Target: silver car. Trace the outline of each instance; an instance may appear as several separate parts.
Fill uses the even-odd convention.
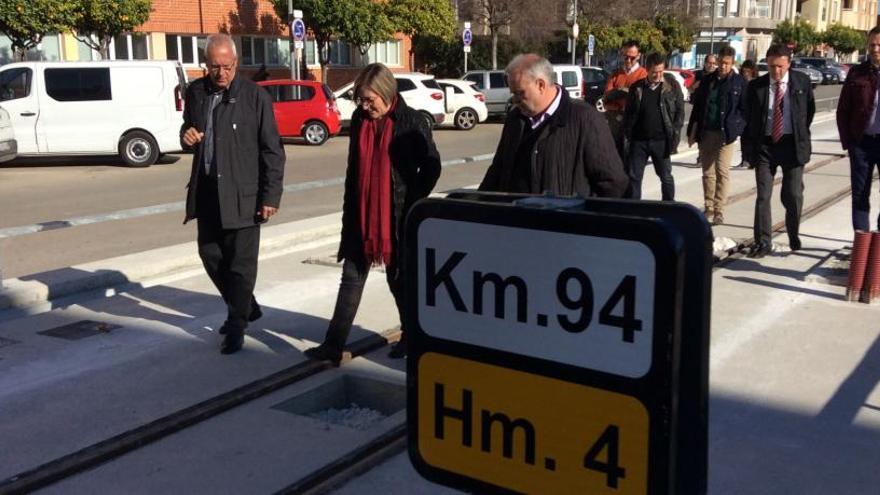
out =
[[[791,65],[791,69],[805,74],[809,76],[811,82],[811,86],[814,88],[823,82],[823,77],[822,73],[818,70],[808,65],[801,62],[792,61]]]
[[[506,75],[503,70],[475,70],[473,71],[468,71],[461,79],[474,82],[476,89],[485,95],[485,102],[490,116],[506,114],[511,95],[508,87]]]

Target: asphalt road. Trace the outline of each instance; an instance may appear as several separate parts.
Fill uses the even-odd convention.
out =
[[[131,169],[118,165],[115,158],[78,158],[22,159],[0,165],[0,231],[17,227],[41,224],[48,230],[0,239],[0,266],[3,278],[21,277],[78,264],[194,240],[195,224],[182,225],[183,211],[167,211],[169,205],[183,201],[184,191],[191,165],[191,154],[168,155],[164,162],[145,169]],[[317,148],[292,141],[286,145],[287,159],[284,185],[306,184],[306,190],[286,193],[279,213],[271,222],[278,223],[313,217],[338,211],[341,206],[342,190],[340,179],[344,177],[348,138],[340,135]],[[502,127],[499,122],[488,122],[467,133],[446,128],[435,131],[435,139],[443,161],[494,153]],[[479,183],[488,165],[488,161],[445,166],[437,190],[445,190]],[[66,227],[64,222],[73,219],[93,219],[100,214],[166,205],[166,213],[139,214],[130,218]],[[832,97],[839,93],[839,86],[817,88],[816,99]]]

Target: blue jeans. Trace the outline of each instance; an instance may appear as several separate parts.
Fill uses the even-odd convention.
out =
[[[849,151],[852,194],[852,224],[854,230],[870,231],[870,188],[874,170],[880,167],[880,138],[864,136],[860,143],[850,146]],[[880,230],[880,216],[878,216],[877,225]]]

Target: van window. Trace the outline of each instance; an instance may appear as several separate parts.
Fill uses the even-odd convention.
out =
[[[490,88],[494,89],[499,88],[507,88],[507,83],[506,78],[504,73],[500,72],[494,72],[489,74]]]
[[[484,79],[483,74],[468,74],[464,79],[468,81],[476,82],[475,87],[480,90],[485,89]]]
[[[0,73],[0,101],[7,101],[27,97],[30,93],[32,75],[32,71],[27,68],[15,68]]]
[[[564,71],[560,73],[556,73],[557,79],[561,73],[561,78],[562,80],[561,85],[565,87],[574,87],[578,86],[578,80],[576,72],[570,71]]]
[[[112,99],[110,83],[110,68],[52,68],[45,70],[46,88],[47,94],[52,98],[58,101],[89,101],[108,100]]]
[[[398,92],[402,92],[406,91],[415,90],[416,88],[415,84],[411,80],[407,79],[396,79]]]

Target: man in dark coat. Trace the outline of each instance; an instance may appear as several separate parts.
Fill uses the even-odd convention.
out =
[[[643,174],[649,156],[661,183],[662,200],[673,201],[675,192],[674,179],[672,175],[671,154],[676,153],[680,138],[680,132],[684,119],[684,101],[681,91],[671,75],[664,74],[665,60],[661,54],[655,53],[648,56],[646,61],[647,77],[630,86],[624,121],[624,134],[628,142],[626,169],[630,182],[629,197],[640,200]]]
[[[730,172],[736,140],[740,137],[745,127],[746,99],[745,95],[747,84],[744,78],[734,71],[735,53],[733,47],[725,46],[720,49],[717,58],[720,62],[718,69],[704,77],[701,84],[692,97],[693,108],[690,117],[687,133],[689,146],[696,142],[699,146],[699,155],[698,162],[703,169],[704,214],[709,221],[716,225],[724,223],[723,214],[727,201]]]
[[[510,89],[515,107],[507,116],[493,161],[480,186],[480,190],[520,193],[549,193],[563,195],[622,197],[626,192],[628,181],[607,124],[598,111],[580,100],[572,100],[564,89],[554,84],[552,67],[546,59],[534,54],[518,55],[506,69]]]
[[[242,348],[247,323],[260,317],[262,313],[253,296],[258,260],[260,225],[277,212],[282,194],[285,154],[276,126],[270,96],[250,80],[236,76],[237,60],[234,43],[228,35],[216,34],[208,38],[205,53],[209,76],[195,81],[188,87],[181,136],[183,147],[194,149],[193,164],[187,195],[185,223],[194,218],[198,218],[198,239],[199,253],[207,273],[227,304],[227,318],[219,332],[225,336],[221,346],[221,353],[231,354]]]
[[[880,26],[872,29],[867,36],[867,57],[866,61],[850,69],[840,95],[836,116],[841,145],[849,153],[852,191],[852,225],[854,230],[870,231],[870,197],[874,171],[880,166],[880,101],[877,94],[880,89]],[[878,216],[876,228],[880,229],[880,216]]]
[[[771,231],[772,224],[770,202],[775,172],[778,167],[782,169],[781,199],[786,211],[785,222],[791,250],[796,251],[800,249],[799,226],[803,200],[803,170],[811,155],[811,139],[810,128],[815,112],[815,103],[810,81],[806,75],[790,70],[791,51],[783,45],[772,45],[766,53],[768,73],[750,82],[747,91],[747,106],[749,110],[742,144],[747,161],[755,166],[757,187],[754,227],[754,243],[748,257],[760,258],[772,252]]]

